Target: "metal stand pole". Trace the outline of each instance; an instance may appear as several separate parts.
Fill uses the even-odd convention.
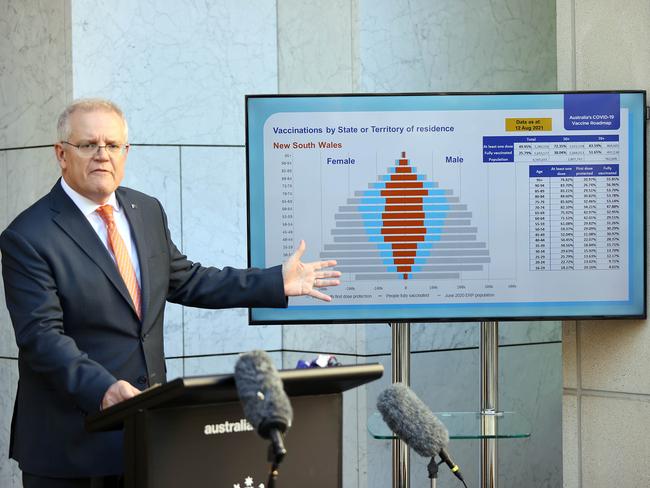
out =
[[[392,348],[391,352],[392,364],[392,383],[400,382],[406,385],[410,385],[410,323],[400,323],[390,323],[392,335]],[[409,488],[409,450],[407,444],[399,439],[392,439],[392,461],[393,465],[392,474],[393,488]]]
[[[498,322],[480,322],[480,350],[481,372],[481,435],[497,436],[497,427],[496,423],[498,412],[497,406],[498,398]],[[497,438],[481,438],[481,456],[480,460],[481,470],[481,488],[497,488]]]
[[[427,467],[430,480],[430,488],[437,488],[437,479],[439,467],[436,461],[434,455],[431,459]]]

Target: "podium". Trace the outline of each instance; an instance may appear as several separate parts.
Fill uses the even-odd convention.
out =
[[[86,421],[87,431],[124,430],[125,488],[266,488],[269,469],[267,455],[269,440],[261,439],[245,418],[238,397],[233,375],[177,378],[163,385],[152,387],[136,397],[89,416]],[[381,377],[384,369],[380,364],[278,371],[294,411],[293,423],[285,436],[286,456],[280,467],[277,486],[284,488],[330,488],[342,486],[342,393]]]

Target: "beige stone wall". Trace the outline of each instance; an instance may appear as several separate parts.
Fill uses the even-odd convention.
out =
[[[650,343],[650,328],[647,321],[572,321],[563,324],[564,385],[563,421],[564,487],[569,488],[594,488],[615,486],[629,488],[650,486]],[[558,88],[571,90],[614,89],[650,89],[650,36],[647,31],[650,20],[650,3],[646,0],[631,0],[624,2],[609,0],[557,0]]]

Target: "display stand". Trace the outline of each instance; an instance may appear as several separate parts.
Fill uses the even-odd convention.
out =
[[[498,322],[494,321],[480,323],[480,337],[479,341],[481,390],[479,412],[445,412],[436,414],[446,426],[452,439],[481,439],[480,472],[481,488],[497,488],[497,440],[507,438],[526,438],[531,436],[531,430],[528,420],[516,412],[503,412],[498,410]],[[378,439],[392,439],[393,447],[393,488],[409,488],[409,464],[408,447],[391,432],[377,412],[369,418],[368,429],[372,436]],[[410,385],[410,323],[390,323],[392,330],[392,345],[391,350],[393,371],[392,376],[393,383],[398,382]]]
[[[233,486],[260,487],[265,485],[269,471],[267,456],[269,441],[261,438],[246,420],[239,400],[233,374],[177,379],[158,387],[154,387],[133,398],[90,416],[86,419],[86,428],[91,431],[124,430],[124,458],[125,488],[174,488],[185,486],[199,488]],[[307,486],[318,488],[340,488],[342,484],[342,392],[382,377],[383,367],[377,364],[361,365],[279,371],[279,375],[293,406],[293,423],[285,438],[287,454],[280,468],[279,486],[289,488]]]
[[[410,385],[410,323],[397,322],[395,323],[390,323],[391,328],[392,346],[391,354],[392,374],[392,382]],[[408,488],[409,484],[409,449],[407,444],[400,439],[392,437],[392,475],[393,487]]]
[[[497,407],[498,399],[498,322],[480,322],[480,359],[481,381],[481,406],[480,415],[482,420],[481,425],[481,455],[480,460],[481,488],[497,488],[497,419],[503,416],[503,412],[499,412]]]

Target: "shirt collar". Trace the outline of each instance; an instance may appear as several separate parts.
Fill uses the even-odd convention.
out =
[[[83,215],[87,217],[94,212],[102,205],[100,205],[77,192],[69,186],[63,177],[61,177],[60,182],[64,191],[81,211]],[[113,207],[114,211],[119,212],[120,208],[114,192],[113,192],[106,203]]]

